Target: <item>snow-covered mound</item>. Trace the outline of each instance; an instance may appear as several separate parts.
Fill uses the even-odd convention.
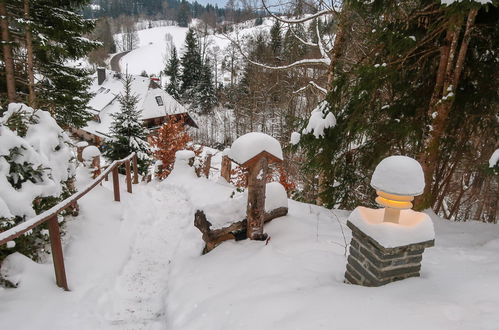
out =
[[[240,194],[235,197],[219,202],[205,206],[202,208],[208,220],[212,225],[211,230],[226,227],[232,223],[246,218],[247,202],[247,190],[242,194]],[[284,187],[279,182],[271,182],[266,185],[265,204],[265,211],[270,212],[278,208],[284,207],[288,208],[288,198]]]
[[[23,104],[10,103],[8,109],[0,119],[0,217],[10,218],[14,216],[24,217],[34,217],[33,201],[38,197],[59,196],[63,191],[63,183],[74,175],[73,154],[68,136],[56,122],[47,111],[35,110]]]

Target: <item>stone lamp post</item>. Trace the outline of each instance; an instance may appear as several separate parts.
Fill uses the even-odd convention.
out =
[[[366,286],[380,286],[395,281],[420,275],[422,256],[425,249],[434,245],[434,231],[433,224],[429,216],[424,213],[411,210],[413,198],[423,192],[425,184],[423,171],[419,163],[410,157],[402,156],[393,156],[383,159],[375,169],[371,182],[371,186],[376,189],[378,196],[375,201],[386,208],[373,209],[360,206],[355,209],[348,218],[347,225],[352,231],[352,236],[345,276],[345,282]]]

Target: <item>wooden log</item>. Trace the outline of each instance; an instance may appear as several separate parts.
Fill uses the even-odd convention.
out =
[[[92,161],[91,166],[93,169],[93,173],[92,178],[94,179],[98,177],[101,173],[100,158],[100,156],[95,156],[97,157],[93,157]]]
[[[133,157],[133,167],[134,171],[133,178],[133,184],[138,184],[139,181],[138,176],[138,171],[139,173],[138,166],[138,162],[136,153]]]
[[[113,181],[114,199],[116,201],[120,201],[119,181],[118,167],[119,166],[117,166],[113,168],[112,173]]]
[[[265,157],[261,157],[248,168],[248,189],[247,212],[247,221],[248,219],[247,237],[253,240],[264,240],[268,237],[263,232],[265,206],[266,177],[268,169],[268,159]]]
[[[126,162],[125,160],[126,177],[127,191],[128,193],[132,193],[132,184],[131,167],[130,160],[127,160]]]
[[[225,155],[222,157],[221,170],[221,176],[228,182],[230,182],[231,166],[231,161],[227,155]]]
[[[194,224],[202,233],[202,239],[206,244],[203,253],[208,253],[221,243],[224,241],[232,239],[239,240],[246,238],[247,226],[247,219],[232,222],[232,224],[227,227],[215,229],[211,229],[212,224],[208,220],[203,211],[199,210],[195,214]],[[278,217],[285,216],[288,212],[288,208],[282,207],[264,213],[264,224]]]
[[[66,277],[62,246],[58,221],[57,214],[56,214],[50,218],[47,223],[51,245],[51,252],[53,260],[56,280],[56,284],[60,287],[66,291],[70,291],[69,290]]]
[[[203,169],[203,173],[206,178],[209,178],[209,175],[211,166],[212,154],[210,153],[208,154],[207,154]]]

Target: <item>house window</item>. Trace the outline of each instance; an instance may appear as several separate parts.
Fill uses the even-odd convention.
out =
[[[104,91],[106,89],[104,87],[100,87],[97,92],[98,93],[100,93]]]
[[[163,101],[161,97],[162,96],[156,96],[155,98],[158,105],[159,106],[163,106]]]

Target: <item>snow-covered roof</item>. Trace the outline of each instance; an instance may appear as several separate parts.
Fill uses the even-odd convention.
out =
[[[280,160],[283,160],[282,148],[279,142],[274,138],[266,134],[259,132],[250,132],[238,138],[234,141],[228,154],[228,157],[239,164],[244,164],[256,156],[263,152],[266,152],[271,155]]]
[[[409,196],[417,196],[422,194],[425,186],[424,175],[421,165],[414,159],[406,156],[391,156],[382,160],[377,166],[373,174],[371,181],[371,186],[376,189],[390,194]]]
[[[81,129],[96,135],[104,137],[109,135],[109,129],[113,120],[112,114],[120,111],[120,105],[118,101],[118,97],[123,90],[123,84],[121,78],[123,74],[109,70],[105,70],[106,74],[105,79],[101,84],[98,83],[97,72],[92,77],[92,83],[89,90],[94,95],[88,104],[88,111],[93,115],[99,115],[100,122],[93,120],[87,121],[87,126]],[[136,75],[132,75],[132,92],[138,96],[139,100],[137,107],[141,112],[141,120],[150,119],[175,114],[185,113],[188,111],[170,95],[154,83],[151,84],[151,78]]]

